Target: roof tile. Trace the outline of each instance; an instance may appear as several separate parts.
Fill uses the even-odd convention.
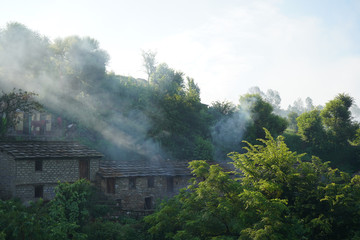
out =
[[[191,172],[188,168],[188,162],[166,161],[102,161],[100,167],[99,174],[104,177],[119,177],[142,176],[178,176],[191,175]]]
[[[0,142],[0,151],[5,152],[11,155],[16,159],[54,158],[72,158],[91,157],[98,158],[104,156],[98,152],[76,142],[64,141],[15,141],[13,142]]]

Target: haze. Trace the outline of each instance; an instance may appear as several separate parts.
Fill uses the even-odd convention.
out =
[[[298,98],[312,97],[315,105],[323,104],[341,92],[349,93],[359,106],[360,96],[360,49],[358,44],[360,39],[360,2],[355,0],[341,1],[239,1],[191,0],[173,1],[147,1],[143,0],[131,1],[113,1],[109,0],[95,1],[84,0],[70,1],[52,1],[37,0],[33,1],[9,1],[1,4],[0,27],[5,27],[8,22],[19,22],[36,31],[52,39],[74,35],[89,36],[98,40],[101,48],[107,51],[111,59],[107,70],[124,75],[146,78],[142,66],[141,49],[151,49],[157,51],[158,62],[165,62],[171,67],[182,71],[187,75],[194,78],[201,90],[201,96],[204,103],[225,99],[238,103],[239,95],[244,94],[251,86],[259,86],[262,90],[273,89],[279,91],[282,101],[281,106],[286,107]]]

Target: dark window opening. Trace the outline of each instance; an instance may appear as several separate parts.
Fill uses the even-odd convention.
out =
[[[153,188],[154,186],[154,177],[153,176],[149,176],[147,179],[148,184],[148,188]]]
[[[79,160],[79,177],[82,178],[89,180],[90,180],[90,167],[89,160],[85,159],[81,159],[83,160]]]
[[[129,189],[136,189],[136,177],[129,177]]]
[[[174,178],[172,176],[168,176],[170,177],[167,177],[167,191],[169,192],[173,192],[174,184]]]
[[[43,161],[41,160],[35,160],[35,171],[42,171],[43,169]]]
[[[115,178],[107,178],[107,193],[110,194],[115,194]]]
[[[144,209],[147,210],[153,209],[152,202],[152,197],[147,197],[145,198]]]
[[[35,190],[34,192],[35,198],[43,198],[43,185],[37,185],[39,186],[35,186]]]

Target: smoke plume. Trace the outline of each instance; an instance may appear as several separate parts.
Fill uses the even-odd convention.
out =
[[[117,80],[106,81],[106,66],[108,59],[107,53],[99,48],[97,41],[90,38],[70,37],[53,41],[37,33],[18,23],[9,23],[6,28],[0,30],[0,88],[6,92],[16,88],[34,92],[39,94],[39,100],[48,109],[66,118],[78,123],[94,132],[106,141],[100,145],[107,155],[114,159],[129,158],[135,153],[140,157],[144,158],[162,153],[160,146],[146,136],[152,124],[147,117],[139,111],[129,111],[125,113],[121,111],[123,109],[122,102],[114,102],[113,98],[104,89],[104,84],[111,84]],[[100,139],[92,139],[97,141]]]

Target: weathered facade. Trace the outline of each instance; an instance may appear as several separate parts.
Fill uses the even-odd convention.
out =
[[[19,111],[17,114],[17,122],[13,129],[9,129],[7,136],[18,135],[35,135],[48,136],[56,134],[54,131],[59,129],[60,127],[56,120],[51,114],[42,112],[38,112],[26,113]]]
[[[124,210],[136,211],[143,210],[150,210],[154,208],[157,201],[164,198],[173,196],[178,193],[180,189],[186,187],[191,176],[191,173],[187,166],[188,166],[188,162],[164,161],[137,161],[133,162],[119,161],[117,162],[103,161],[97,175],[97,183],[99,187],[106,195],[108,197],[116,201],[119,206]]]
[[[16,125],[8,129],[6,135],[8,139],[16,137],[20,137],[27,140],[43,140],[41,141],[57,140],[60,138],[73,139],[77,132],[76,123],[63,118],[59,115],[55,115],[50,113],[44,112],[36,112],[36,111],[29,113],[18,111],[16,114]]]
[[[81,178],[85,178],[93,182],[108,199],[114,200],[121,211],[143,212],[152,211],[158,201],[176,195],[180,189],[187,186],[192,175],[187,162],[158,160],[140,161],[104,161],[100,153],[75,142],[55,141],[9,141],[0,143],[0,199],[19,198],[24,202],[33,201],[39,198],[50,201],[55,195],[55,188],[59,182],[74,182]],[[229,171],[228,164],[221,164],[223,168]]]
[[[6,199],[14,197],[19,198],[25,202],[42,198],[48,201],[54,197],[54,189],[58,182],[74,182],[81,178],[85,178],[91,181],[95,181],[96,172],[98,172],[100,164],[101,154],[82,145],[74,142],[54,141],[47,142],[43,141],[16,141],[12,142],[0,142],[0,197]]]

